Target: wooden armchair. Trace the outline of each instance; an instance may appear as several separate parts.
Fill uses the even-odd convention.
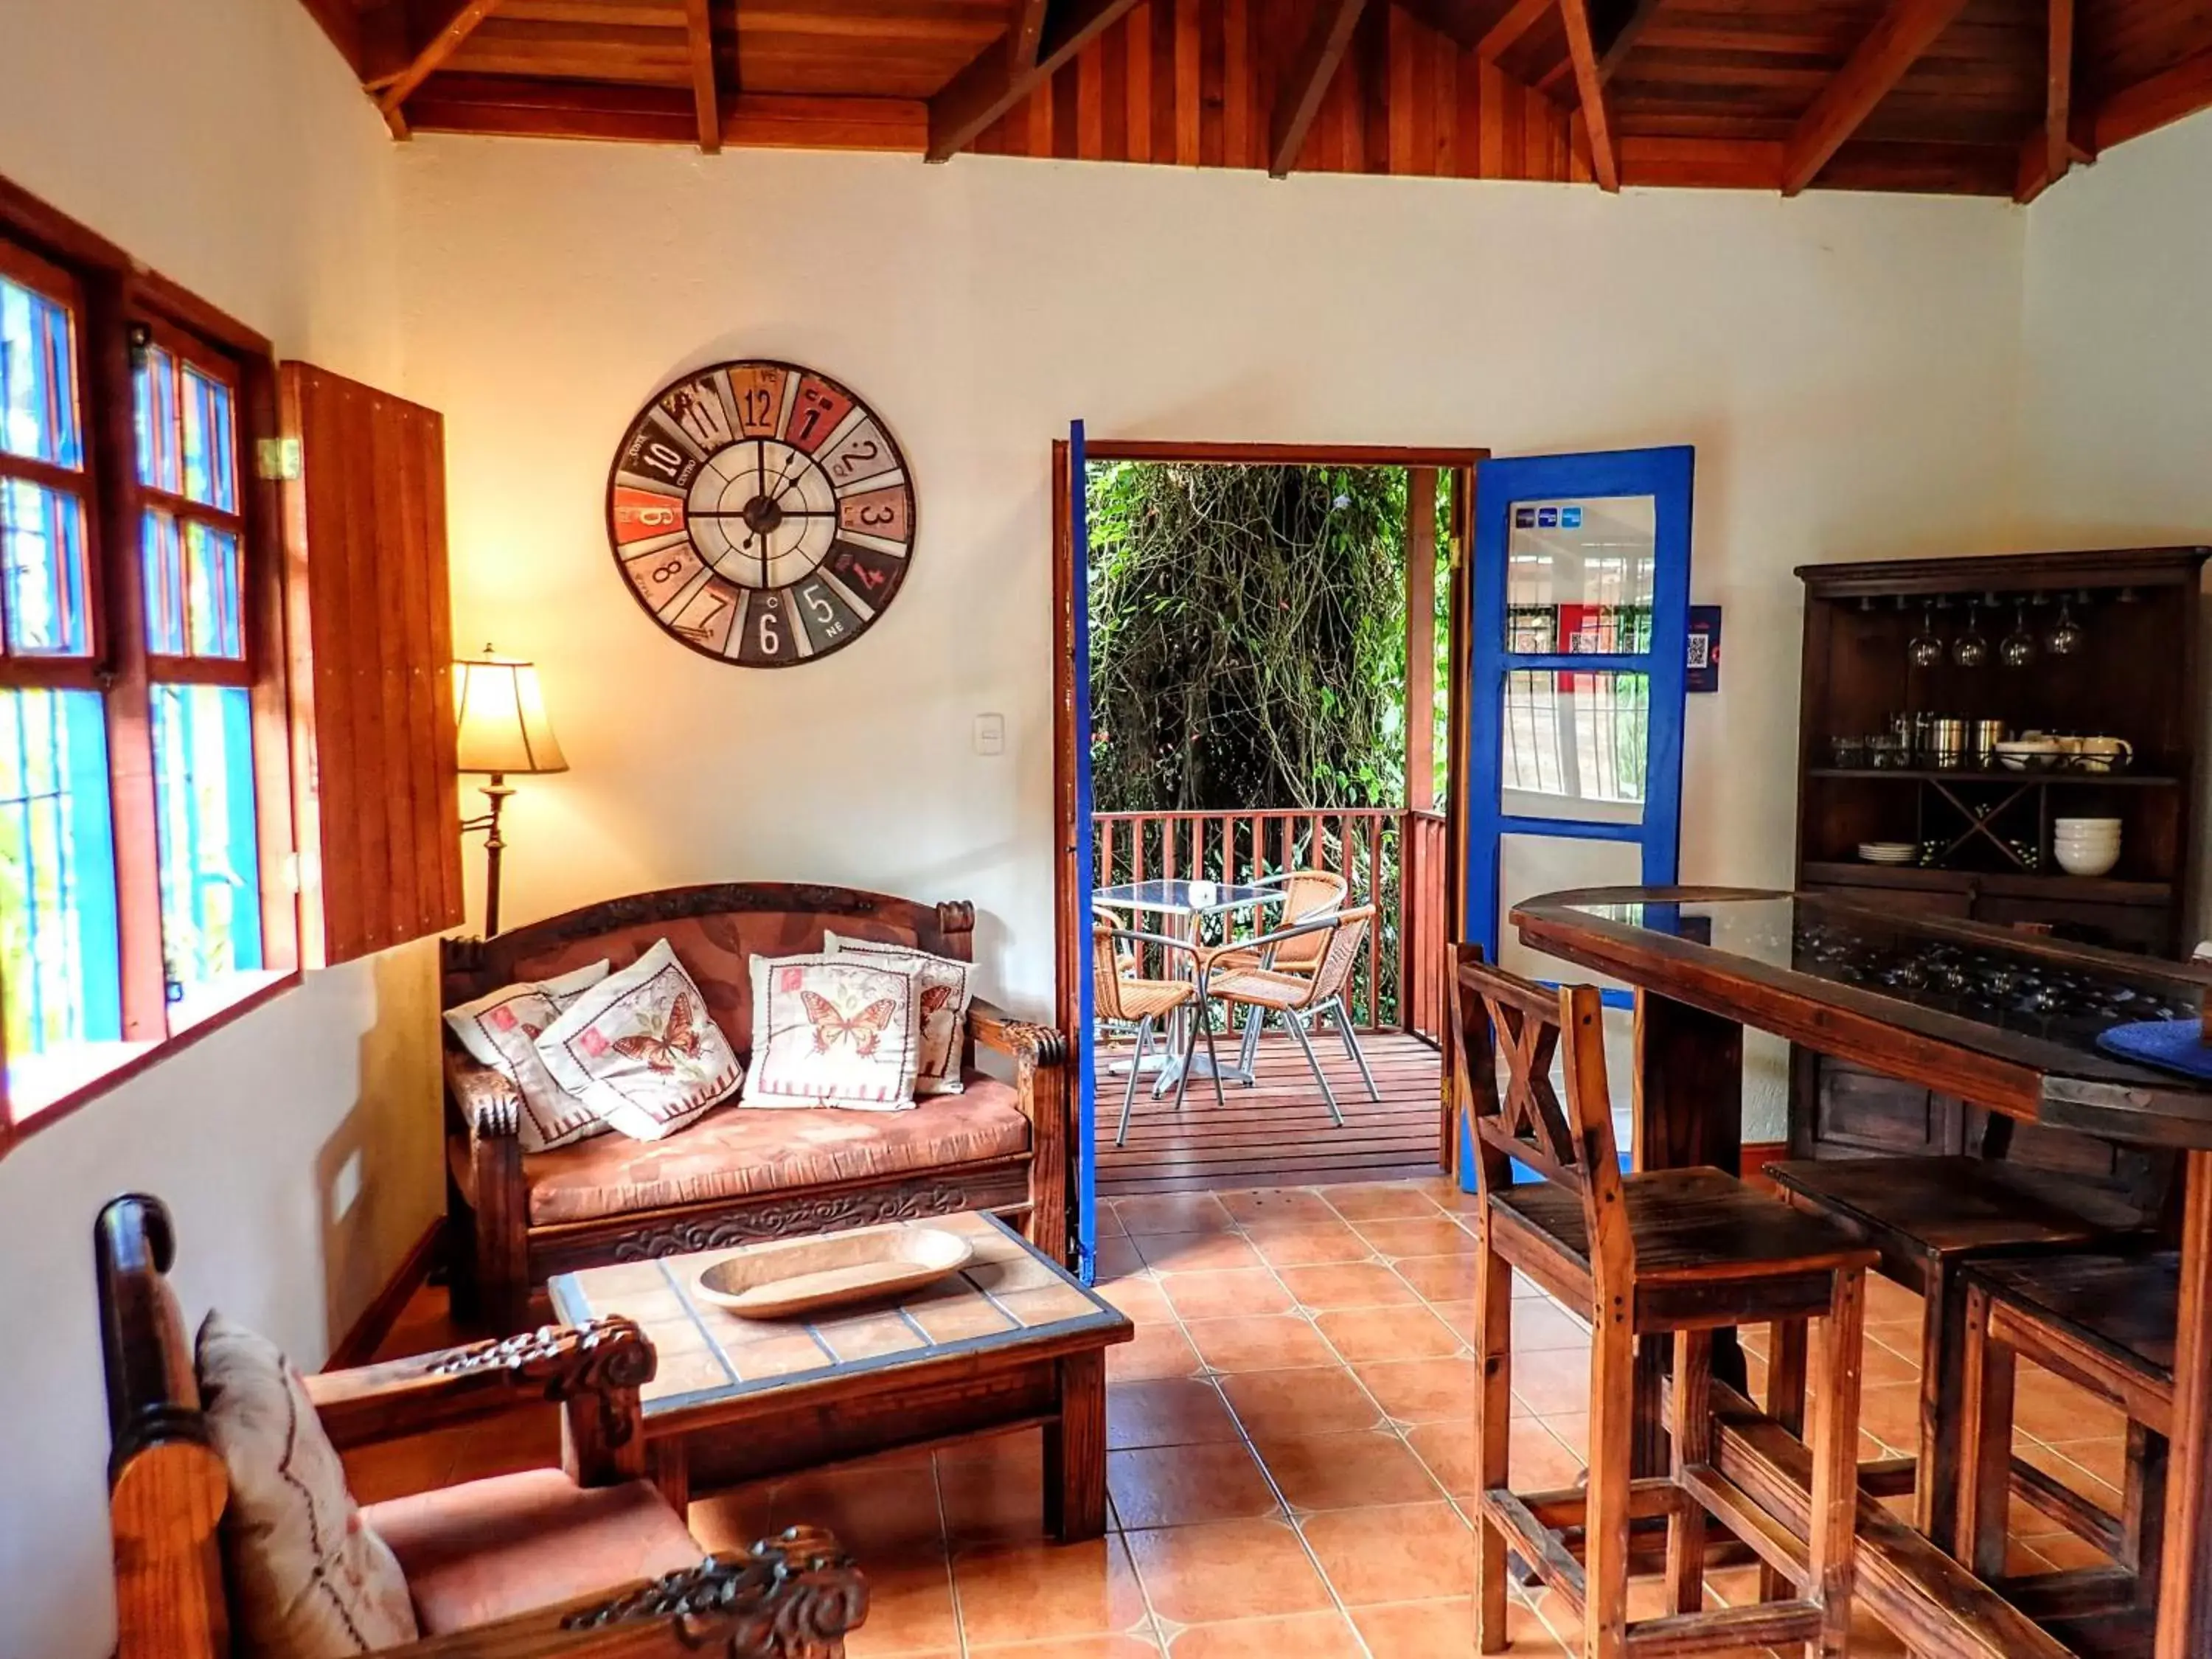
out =
[[[531,1294],[555,1273],[960,1210],[991,1210],[1017,1224],[1043,1251],[1066,1259],[1071,1145],[1066,1040],[1053,1028],[1015,1018],[979,998],[968,1013],[969,1088],[896,1113],[762,1112],[725,1103],[668,1139],[642,1145],[611,1133],[550,1152],[525,1155],[520,1140],[520,1101],[512,1084],[446,1045],[450,1230],[457,1313],[507,1332],[528,1323]],[[962,902],[932,905],[841,887],[755,883],[682,887],[610,900],[483,939],[447,940],[442,947],[443,1006],[450,1008],[513,982],[547,979],[604,957],[619,970],[665,936],[698,986],[710,1013],[740,1056],[750,1050],[751,959],[820,951],[827,934],[902,944],[963,962],[972,959],[973,907]],[[971,1066],[977,1048],[1000,1054],[1012,1079],[986,1078]]]
[[[400,1558],[425,1635],[386,1653],[416,1659],[692,1659],[705,1651],[739,1659],[835,1659],[866,1614],[866,1583],[828,1533],[797,1528],[739,1556],[707,1557],[642,1475],[644,1449],[637,1389],[654,1374],[655,1352],[632,1322],[612,1319],[305,1378],[318,1420],[341,1452],[557,1401],[564,1408],[563,1469],[483,1480],[369,1507],[363,1515]],[[233,1620],[217,1529],[231,1493],[225,1464],[213,1444],[179,1306],[166,1279],[175,1249],[167,1212],[157,1199],[131,1194],[107,1204],[95,1225],[95,1253],[112,1444],[109,1467],[118,1659],[231,1659]],[[601,1577],[590,1570],[613,1557],[647,1567]]]

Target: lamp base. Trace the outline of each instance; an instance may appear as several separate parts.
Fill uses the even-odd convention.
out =
[[[479,830],[486,830],[486,904],[483,937],[488,939],[500,933],[501,883],[502,854],[506,844],[501,830],[501,812],[506,801],[515,791],[504,783],[503,774],[493,773],[482,792],[489,804],[484,816],[464,821],[459,829],[465,834]]]

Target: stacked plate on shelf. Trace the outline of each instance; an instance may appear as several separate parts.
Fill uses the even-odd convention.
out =
[[[1879,865],[1905,866],[1917,863],[1920,849],[1913,843],[1886,842],[1867,842],[1858,844],[1856,850],[1860,860]]]

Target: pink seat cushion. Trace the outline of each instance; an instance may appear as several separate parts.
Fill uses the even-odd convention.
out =
[[[362,1518],[390,1547],[401,1564],[423,1635],[433,1636],[468,1629],[574,1597],[697,1565],[705,1553],[656,1489],[642,1480],[605,1488],[580,1489],[558,1469],[541,1469],[479,1480],[367,1506]]]
[[[733,1197],[750,1196],[1021,1155],[1030,1149],[1030,1127],[1012,1085],[969,1072],[963,1094],[924,1097],[912,1111],[879,1112],[829,1109],[764,1109],[724,1104],[665,1141],[641,1142],[612,1133],[523,1159],[532,1225],[581,1221]]]

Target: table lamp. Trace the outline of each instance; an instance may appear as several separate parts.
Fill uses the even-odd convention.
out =
[[[495,655],[489,643],[481,657],[454,661],[454,703],[458,732],[458,771],[465,774],[489,774],[489,782],[482,791],[490,804],[485,815],[462,822],[462,832],[487,831],[485,938],[500,931],[501,866],[504,844],[500,819],[505,799],[514,792],[504,781],[508,775],[554,773],[569,769],[546,715],[536,667],[528,661]]]

